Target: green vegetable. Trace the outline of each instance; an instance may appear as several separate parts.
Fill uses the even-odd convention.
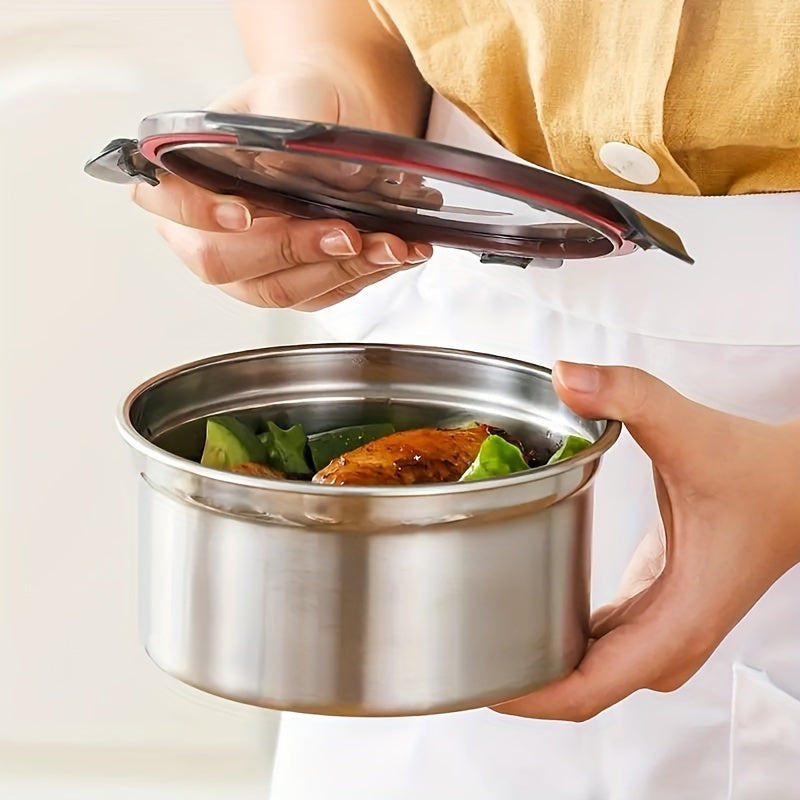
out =
[[[310,435],[308,439],[308,445],[314,468],[317,472],[342,454],[372,441],[395,432],[395,426],[390,423],[372,423],[361,425],[344,427]]]
[[[266,452],[264,445],[250,429],[236,418],[226,415],[221,415],[206,419],[206,437],[200,464],[219,469],[228,469],[241,463],[250,462],[264,463]]]
[[[297,424],[285,430],[281,428],[272,421],[267,421],[267,430],[258,437],[265,447],[267,464],[289,475],[301,477],[310,477],[312,472],[305,455],[307,437],[302,426]]]
[[[550,458],[547,463],[553,464],[571,457],[575,455],[592,444],[592,442],[582,437],[575,435],[568,435],[557,450]]]
[[[508,474],[530,468],[529,467],[520,448],[508,442],[500,436],[490,434],[482,443],[476,458],[461,477],[459,481],[469,481]]]

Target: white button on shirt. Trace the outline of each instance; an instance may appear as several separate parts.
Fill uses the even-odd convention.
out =
[[[599,150],[599,159],[609,171],[629,182],[641,185],[648,185],[653,183],[659,178],[660,170],[655,160],[647,153],[632,145],[621,142],[606,142]]]

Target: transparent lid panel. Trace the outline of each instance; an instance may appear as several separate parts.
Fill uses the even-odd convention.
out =
[[[596,240],[604,238],[597,231],[525,198],[452,181],[404,167],[398,168],[314,154],[261,150],[214,144],[184,144],[162,149],[160,156],[165,167],[180,174],[187,164],[233,179],[232,189],[246,197],[249,186],[312,202],[370,214],[470,229],[503,236],[520,236],[551,240]]]

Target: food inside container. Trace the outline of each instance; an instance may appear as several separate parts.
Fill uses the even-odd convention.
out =
[[[300,422],[284,430],[269,418],[265,424],[257,422],[255,429],[234,415],[220,415],[206,418],[205,442],[199,463],[215,468],[277,480],[302,480],[335,485],[402,485],[485,479],[513,473],[555,462],[576,454],[592,444],[588,439],[570,434],[554,449],[536,452],[501,429],[484,423],[474,422],[455,427],[435,426],[398,431],[390,421],[341,427],[308,436]]]

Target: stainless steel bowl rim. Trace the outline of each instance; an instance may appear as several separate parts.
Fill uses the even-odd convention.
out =
[[[472,351],[422,346],[402,345],[371,342],[299,345],[261,348],[222,354],[186,363],[162,372],[141,383],[128,394],[119,406],[116,421],[122,437],[135,451],[161,464],[217,483],[254,489],[267,488],[305,495],[329,496],[333,493],[352,496],[373,497],[391,496],[400,497],[478,492],[548,478],[599,459],[616,441],[621,431],[621,422],[606,419],[604,431],[596,441],[576,455],[552,465],[545,465],[509,475],[468,482],[452,482],[398,486],[334,486],[303,481],[271,479],[240,474],[206,467],[196,462],[173,454],[155,445],[136,430],[131,421],[131,407],[141,395],[160,383],[182,374],[218,363],[303,352],[329,352],[339,350],[343,353],[366,347],[399,349],[424,353],[450,354],[454,357],[484,359],[516,366],[550,376],[552,370],[520,360]]]

